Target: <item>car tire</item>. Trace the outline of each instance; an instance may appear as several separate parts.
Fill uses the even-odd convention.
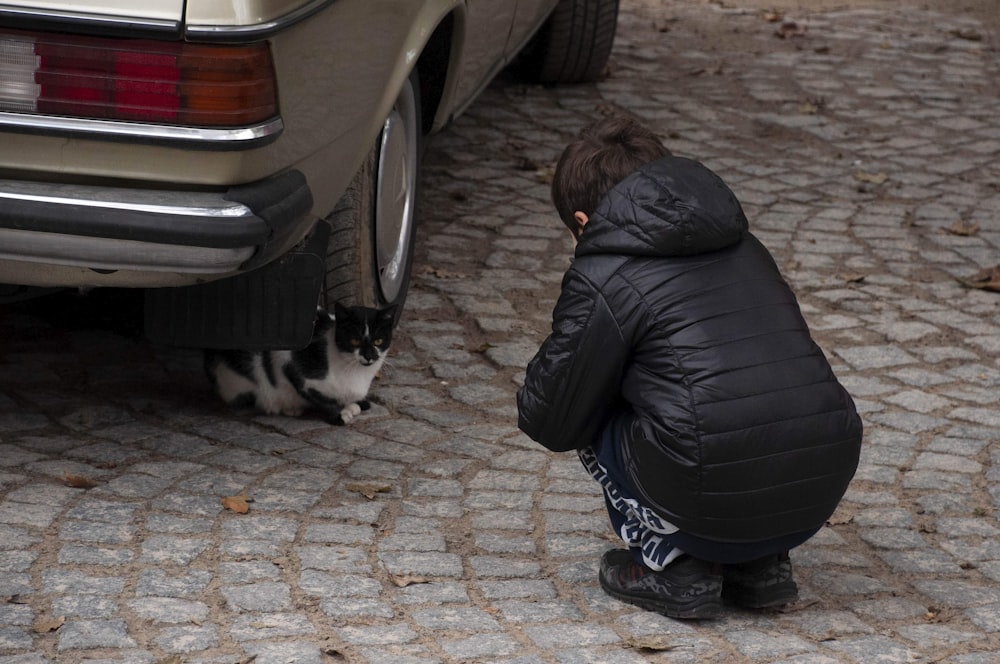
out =
[[[331,228],[326,260],[326,273],[320,304],[331,311],[335,302],[379,308],[398,304],[397,321],[408,289],[413,253],[419,189],[419,166],[423,139],[418,77],[415,70],[404,85],[373,146],[349,187],[327,220]]]
[[[531,81],[546,84],[593,82],[603,77],[612,48],[617,23],[619,0],[560,0],[554,11],[522,52],[516,65],[517,74]]]

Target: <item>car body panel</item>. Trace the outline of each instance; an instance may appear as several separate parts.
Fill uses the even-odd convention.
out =
[[[166,132],[166,136],[103,133],[101,124],[89,133],[36,115],[0,113],[0,180],[155,190],[180,198],[186,191],[223,197],[230,188],[255,182],[292,169],[302,174],[312,195],[312,208],[286,233],[273,239],[266,255],[275,257],[297,245],[334,207],[381,130],[382,122],[437,26],[450,14],[453,22],[450,56],[440,101],[432,123],[437,131],[459,113],[507,62],[514,48],[524,43],[557,0],[523,0],[500,3],[493,0],[376,0],[217,2],[189,0],[182,18],[180,0],[121,0],[103,3],[33,1],[0,3],[0,15],[15,10],[65,13],[85,22],[95,16],[95,30],[103,20],[183,20],[184,30],[201,41],[212,37],[219,42],[266,39],[270,44],[278,91],[280,124],[276,133],[259,138]],[[55,261],[47,265],[38,255],[21,260],[0,255],[0,282],[45,286],[172,286],[197,283],[237,274],[242,269],[174,272],[152,264],[147,271],[135,260],[88,269]],[[26,127],[3,121],[13,115],[36,124]],[[118,122],[112,129],[122,133],[126,127]],[[154,255],[162,249],[145,247]]]

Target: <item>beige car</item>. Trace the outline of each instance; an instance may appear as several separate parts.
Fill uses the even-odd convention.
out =
[[[0,0],[0,301],[25,297],[52,287],[125,287],[146,289],[146,332],[153,340],[180,345],[225,348],[299,347],[309,339],[316,305],[336,301],[381,306],[405,300],[413,245],[419,159],[423,141],[459,114],[498,71],[514,62],[521,73],[537,82],[589,82],[603,73],[615,31],[619,0],[123,0]]]

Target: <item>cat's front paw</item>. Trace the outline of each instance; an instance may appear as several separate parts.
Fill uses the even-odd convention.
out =
[[[357,403],[352,403],[344,407],[340,412],[340,417],[344,424],[350,423],[357,415],[361,413],[362,409]]]

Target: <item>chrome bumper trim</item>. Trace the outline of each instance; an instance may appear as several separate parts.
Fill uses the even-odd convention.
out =
[[[198,148],[235,149],[244,149],[253,144],[275,139],[283,130],[283,123],[280,116],[253,126],[232,128],[214,128],[166,125],[41,115],[13,112],[0,112],[0,127],[11,130],[33,133],[75,134],[85,136],[91,135],[105,139],[119,139],[143,142],[177,142],[197,144]]]

